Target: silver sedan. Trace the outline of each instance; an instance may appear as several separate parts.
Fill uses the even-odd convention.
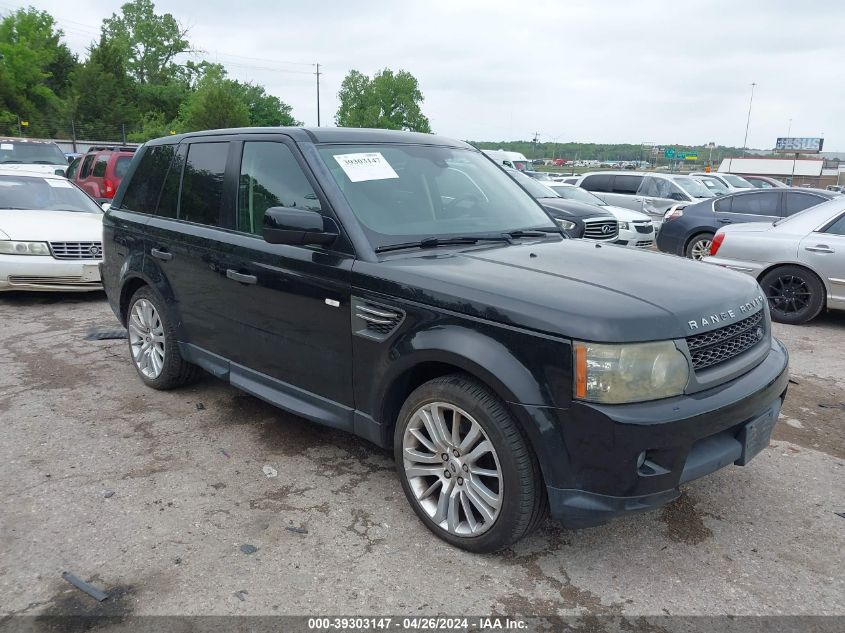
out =
[[[719,230],[713,240],[709,257],[705,257],[703,261],[753,275],[759,282],[769,302],[773,319],[782,323],[800,324],[811,320],[825,308],[845,310],[845,198],[839,197],[773,223],[748,223],[732,225]]]

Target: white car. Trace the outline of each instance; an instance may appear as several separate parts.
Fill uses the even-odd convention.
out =
[[[825,309],[845,310],[845,198],[837,197],[778,221],[733,224],[720,229],[713,238],[709,257],[705,257],[702,261],[749,274],[757,279],[769,302],[772,318],[779,322],[797,324],[809,321]]]
[[[99,265],[103,258],[102,237],[102,210],[97,203],[63,176],[39,174],[17,170],[0,169],[0,291],[20,290],[35,291],[89,291],[102,289]]]
[[[618,239],[613,243],[628,246],[632,246],[640,248],[651,248],[655,241],[655,234],[653,222],[646,214],[621,207],[611,206],[595,195],[575,185],[553,182],[544,184],[563,198],[599,206],[617,218],[619,229]]]
[[[68,167],[68,159],[56,143],[49,141],[43,141],[15,138],[0,138],[0,169],[33,173],[64,176]]]

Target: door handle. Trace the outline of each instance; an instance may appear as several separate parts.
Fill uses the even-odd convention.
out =
[[[156,248],[152,248],[150,252],[152,256],[156,258],[164,261],[168,261],[173,258],[173,254],[164,250],[161,250]]]
[[[227,269],[226,274],[227,278],[231,279],[240,283],[251,284],[257,284],[257,277],[254,275],[243,274],[231,269]]]
[[[729,224],[733,223],[733,220],[724,218],[723,219],[719,219],[719,222],[723,224]]]
[[[831,254],[835,253],[834,249],[830,248],[829,246],[820,244],[815,246],[806,246],[805,250],[812,252],[824,253]]]

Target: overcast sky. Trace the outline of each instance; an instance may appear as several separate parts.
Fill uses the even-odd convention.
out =
[[[752,82],[756,82],[748,147],[773,148],[777,136],[785,136],[792,118],[791,136],[825,136],[825,150],[845,150],[845,3],[836,0],[805,2],[787,0],[680,2],[650,0],[532,0],[523,2],[490,0],[356,1],[157,0],[157,11],[170,12],[190,29],[189,40],[208,60],[222,62],[233,78],[256,81],[293,107],[294,116],[308,125],[317,124],[313,61],[321,63],[322,124],[333,124],[339,86],[347,71],[354,68],[370,75],[382,68],[406,69],[417,77],[425,97],[423,109],[436,133],[470,140],[529,140],[536,131],[544,141],[696,143],[742,146]],[[82,54],[98,33],[101,20],[120,8],[121,0],[30,0],[29,4],[49,11],[57,19],[72,49]],[[0,0],[2,12],[22,6],[13,0]]]

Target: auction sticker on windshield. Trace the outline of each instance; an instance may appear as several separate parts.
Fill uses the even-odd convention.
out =
[[[2,143],[4,144],[0,144],[0,150],[14,150],[14,145],[12,144]]]
[[[59,188],[73,188],[73,186],[68,180],[46,179],[47,183],[52,187]]]
[[[397,174],[379,151],[371,153],[359,153],[335,155],[335,159],[352,182],[398,178]]]

